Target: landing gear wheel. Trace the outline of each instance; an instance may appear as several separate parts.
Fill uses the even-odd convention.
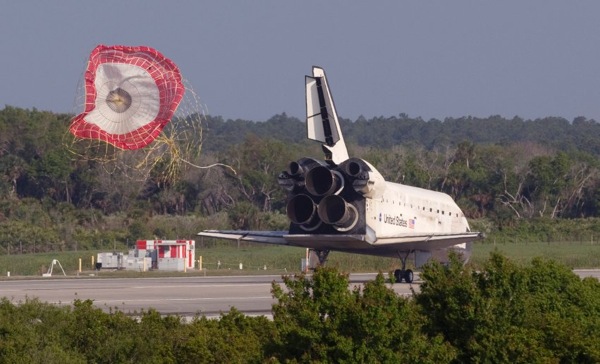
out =
[[[396,283],[401,283],[403,279],[408,284],[413,283],[413,271],[409,269],[406,269],[406,261],[409,255],[415,251],[411,250],[409,251],[398,251],[397,254],[401,261],[401,269],[394,270],[394,275]],[[417,258],[415,254],[415,259]],[[415,261],[416,266],[416,260]]]
[[[404,278],[405,274],[404,270],[398,269],[394,271],[394,276],[396,284],[397,283],[401,283],[403,278]]]
[[[412,283],[413,281],[413,277],[414,275],[412,270],[409,269],[404,272],[404,279],[406,282],[407,283]]]

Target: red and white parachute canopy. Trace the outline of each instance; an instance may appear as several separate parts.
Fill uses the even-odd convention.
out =
[[[85,75],[85,111],[74,118],[69,131],[78,138],[102,140],[122,149],[138,149],[150,144],[170,121],[184,95],[185,90],[178,67],[156,50],[149,47],[141,46],[136,47],[99,45],[91,53]]]

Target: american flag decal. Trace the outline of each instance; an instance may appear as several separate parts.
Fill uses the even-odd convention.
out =
[[[416,223],[415,219],[409,219],[408,222],[408,226],[410,229],[414,229],[415,227],[415,221]]]

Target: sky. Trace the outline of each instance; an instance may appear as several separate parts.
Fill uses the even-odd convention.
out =
[[[78,113],[82,111],[77,101],[88,55],[97,44],[146,45],[157,49],[175,62],[209,114],[225,118],[263,121],[281,113],[305,119],[304,75],[309,74],[314,64],[325,68],[339,116],[350,119],[397,116],[401,114],[425,119],[468,116],[485,117],[492,115],[530,119],[557,116],[570,120],[579,116],[600,120],[600,1],[513,0],[497,1],[393,1],[241,0],[219,1],[182,0],[178,1],[140,0],[128,1],[38,0],[0,1],[0,109],[5,105],[57,112]]]

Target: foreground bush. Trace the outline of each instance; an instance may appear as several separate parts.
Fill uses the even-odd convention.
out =
[[[594,278],[581,279],[565,267],[551,261],[535,260],[529,266],[518,266],[501,255],[493,254],[481,270],[475,271],[454,258],[448,266],[432,264],[424,268],[421,276],[424,281],[414,299],[397,296],[381,275],[361,288],[348,289],[348,276],[330,268],[318,269],[313,276],[284,277],[284,286],[274,283],[272,292],[277,301],[273,308],[273,319],[246,316],[234,309],[215,320],[199,316],[188,322],[177,316],[163,316],[153,310],[138,313],[135,318],[118,311],[107,313],[93,306],[93,302],[76,300],[72,306],[56,306],[31,299],[16,304],[5,298],[0,300],[0,363],[212,363],[311,362],[334,363],[377,362],[387,363],[408,362],[431,363],[520,363],[541,362],[564,363],[600,363],[600,283]]]
[[[58,307],[32,299],[16,305],[4,298],[0,302],[0,363],[171,363],[228,363],[261,362],[264,355],[262,349],[264,344],[272,334],[273,323],[264,317],[247,317],[234,309],[217,320],[199,317],[187,324],[178,316],[162,316],[154,310],[140,313],[137,318],[128,317],[121,312],[106,313],[93,306],[93,302],[76,300],[73,307]]]
[[[475,271],[463,266],[458,259],[453,259],[447,268],[437,263],[425,268],[421,276],[424,280],[419,294],[415,296],[415,301],[427,319],[426,329],[429,335],[440,335],[458,351],[458,362],[487,362],[491,363],[510,362],[530,363],[536,362],[587,363],[600,363],[600,284],[596,278],[581,279],[567,268],[551,261],[536,259],[528,267],[517,266],[499,254],[493,254],[481,271]]]
[[[365,284],[364,289],[356,288],[351,291],[348,288],[348,275],[338,273],[335,269],[324,268],[317,271],[311,279],[303,275],[296,278],[284,277],[287,290],[282,289],[279,285],[273,284],[273,293],[278,302],[273,308],[273,312],[277,335],[272,345],[271,355],[281,361],[357,363],[362,362],[387,362],[392,363],[407,362],[434,363],[445,362],[454,357],[454,350],[437,335],[427,336],[423,333],[422,326],[425,318],[416,307],[414,300],[398,296],[391,288],[386,286],[381,274],[373,281]]]

